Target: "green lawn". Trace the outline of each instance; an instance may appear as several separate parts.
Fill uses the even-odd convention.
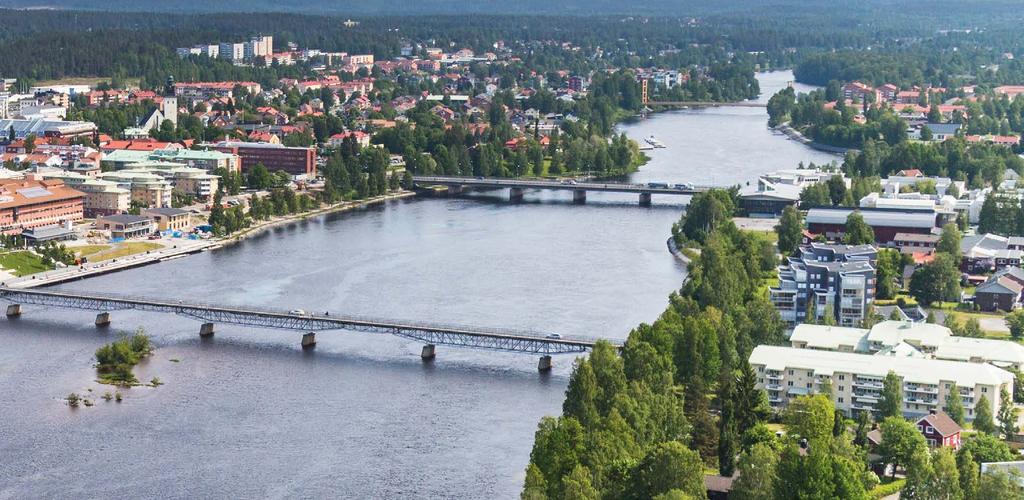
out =
[[[42,257],[27,251],[16,251],[0,254],[0,267],[10,271],[16,276],[23,276],[53,269],[43,264]]]
[[[162,248],[161,244],[145,241],[119,243],[112,246],[108,245],[92,245],[73,248],[79,256],[87,256],[91,262],[94,262],[119,258]]]

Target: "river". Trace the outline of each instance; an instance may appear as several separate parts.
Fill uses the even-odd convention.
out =
[[[219,326],[214,340],[199,340],[197,322],[175,317],[116,311],[109,331],[93,328],[91,313],[25,307],[24,317],[0,324],[0,498],[53,497],[162,497],[517,498],[539,417],[558,413],[572,357],[559,355],[551,375],[537,375],[536,357],[439,347],[436,361],[426,365],[419,360],[420,344],[388,336],[348,332],[321,332],[315,352],[302,352],[297,333]],[[565,334],[624,339],[635,324],[655,318],[686,272],[666,251],[665,238],[681,211],[679,200],[655,200],[655,207],[640,208],[633,197],[591,194],[586,205],[574,206],[564,193],[527,193],[525,203],[511,205],[498,193],[482,193],[463,198],[403,200],[346,213],[332,214],[274,229],[230,247],[146,267],[65,284],[61,288],[406,319],[559,332]],[[620,128],[636,140],[653,134],[670,147],[658,151],[633,179],[721,184],[743,182],[763,171],[834,159],[768,131],[763,108],[715,108],[661,114]],[[68,409],[60,398],[93,386],[92,354],[97,347],[142,326],[159,348],[136,371],[142,381],[158,375],[164,386],[126,390],[123,403],[97,401],[96,407]],[[766,94],[784,86],[791,73],[759,74]]]

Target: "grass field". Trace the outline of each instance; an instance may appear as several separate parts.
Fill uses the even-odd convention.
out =
[[[23,276],[53,269],[43,264],[42,257],[27,251],[16,251],[0,254],[0,266],[10,271],[16,276]]]
[[[161,244],[150,242],[126,242],[113,245],[91,245],[73,248],[77,255],[86,257],[93,262],[119,258],[162,248]]]

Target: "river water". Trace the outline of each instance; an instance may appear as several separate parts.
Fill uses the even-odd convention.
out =
[[[560,356],[551,375],[537,375],[536,357],[439,347],[437,361],[424,365],[418,357],[420,344],[388,336],[348,332],[321,332],[315,352],[302,352],[297,334],[219,325],[214,340],[198,339],[199,323],[182,318],[115,311],[111,330],[92,328],[92,313],[25,307],[24,317],[0,324],[0,498],[59,497],[162,497],[517,498],[538,418],[558,413],[572,357]],[[453,199],[404,200],[280,227],[221,250],[59,286],[64,288],[213,302],[556,332],[624,340],[632,325],[655,318],[686,272],[666,251],[665,240],[682,209],[679,200],[655,200],[654,207],[642,208],[629,196],[591,194],[585,206],[573,205],[565,193],[527,193],[524,203],[511,205],[500,191]],[[634,180],[733,184],[768,170],[833,159],[768,131],[763,109],[717,108],[667,113],[621,127],[636,140],[653,134],[670,147],[656,151]],[[124,403],[102,402],[91,365],[95,348],[139,327],[152,336],[159,349],[135,371],[142,381],[159,376],[162,387],[126,389]],[[91,388],[97,406],[71,410],[59,398]],[[762,90],[772,93],[792,78],[790,73],[760,74]]]

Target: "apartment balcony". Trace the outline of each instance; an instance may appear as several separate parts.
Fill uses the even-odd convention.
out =
[[[875,409],[874,405],[857,404],[856,402],[851,404],[851,408],[854,410],[861,410],[874,411]]]
[[[769,380],[774,380],[781,381],[783,377],[781,373],[773,373],[769,372],[765,374],[765,378]]]
[[[922,398],[909,396],[905,398],[905,402],[910,403],[931,405],[935,405],[939,403],[937,398]]]
[[[881,389],[883,388],[883,383],[881,380],[861,379],[855,379],[852,385],[855,387]]]
[[[782,390],[782,386],[778,384],[765,384],[763,388],[767,391],[777,391]]]
[[[931,394],[938,395],[938,387],[916,386],[907,385],[904,387],[904,391],[916,393]]]

